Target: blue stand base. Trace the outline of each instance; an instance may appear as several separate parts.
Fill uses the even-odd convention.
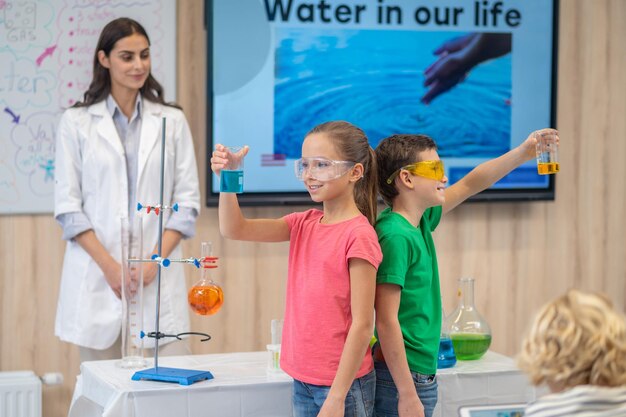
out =
[[[157,367],[135,372],[131,379],[136,381],[141,380],[149,380],[167,382],[176,382],[182,385],[190,385],[196,382],[203,380],[213,379],[213,375],[209,371],[191,370],[177,368]]]

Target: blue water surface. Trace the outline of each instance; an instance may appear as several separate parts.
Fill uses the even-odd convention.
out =
[[[510,149],[511,109],[511,54],[481,64],[474,68],[465,80],[427,105],[419,101],[428,89],[423,86],[425,69],[438,59],[432,52],[445,41],[466,34],[459,32],[435,32],[392,30],[319,30],[280,27],[276,29],[277,43],[275,58],[274,152],[292,158],[300,158],[302,140],[310,129],[320,123],[331,120],[345,120],[355,124],[365,131],[374,148],[382,138],[395,133],[420,133],[429,135],[438,143],[440,157],[483,158],[498,156]]]

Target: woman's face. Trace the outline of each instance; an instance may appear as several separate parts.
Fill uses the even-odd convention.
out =
[[[151,68],[150,53],[148,41],[144,36],[137,33],[132,34],[132,35],[122,38],[116,42],[108,57],[105,55],[104,51],[99,51],[98,56],[100,63],[109,70],[111,81],[111,88],[113,94],[127,90],[134,92],[138,91],[144,84],[150,73]]]

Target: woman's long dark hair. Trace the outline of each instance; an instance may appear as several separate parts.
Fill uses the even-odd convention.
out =
[[[145,29],[135,20],[128,18],[118,18],[108,23],[103,29],[100,35],[94,54],[93,78],[88,89],[84,94],[83,101],[75,103],[72,107],[83,107],[92,105],[106,99],[111,91],[111,81],[109,70],[101,65],[98,56],[98,51],[103,51],[108,58],[111,52],[118,40],[137,33],[145,37],[150,46],[150,41]],[[143,98],[153,102],[178,108],[181,108],[176,103],[165,103],[163,96],[163,88],[157,80],[150,73],[144,84],[139,90]]]

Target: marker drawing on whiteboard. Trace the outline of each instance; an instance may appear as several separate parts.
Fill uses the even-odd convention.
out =
[[[57,46],[56,45],[52,45],[54,46],[47,47],[39,56],[36,60],[36,62],[37,66],[41,66],[42,62],[47,56],[51,56]]]
[[[12,110],[7,107],[5,107],[4,110],[4,112],[8,113],[12,118],[12,122],[16,124],[19,124],[20,118],[20,116],[15,114]]]

